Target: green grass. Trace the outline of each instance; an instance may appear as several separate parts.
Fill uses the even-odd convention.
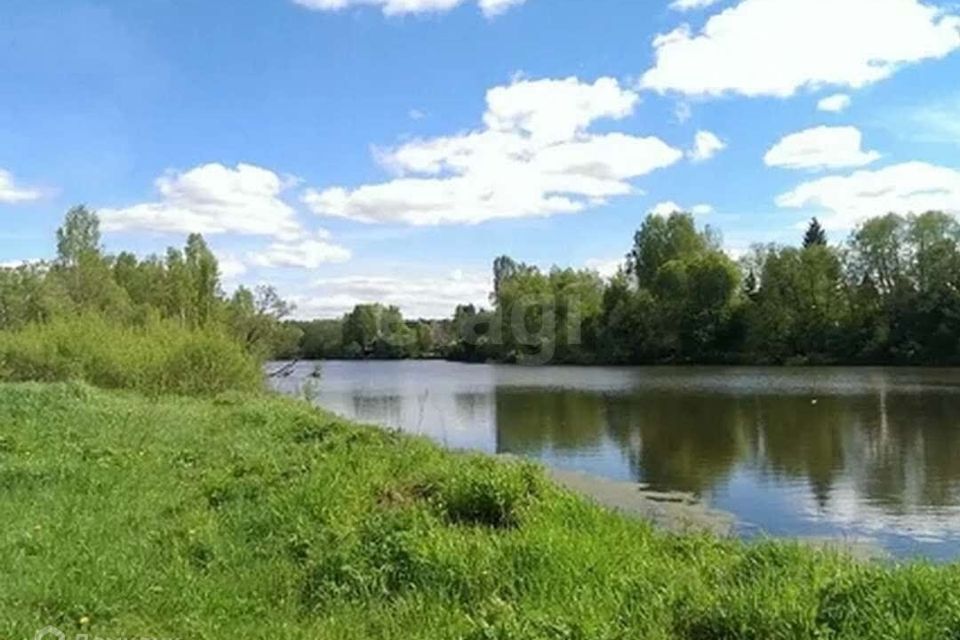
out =
[[[210,399],[146,398],[130,393],[100,391],[75,383],[0,385],[0,639],[31,638],[39,627],[55,624],[70,635],[175,637],[181,639],[316,638],[612,639],[937,639],[960,638],[960,569],[953,567],[871,565],[788,544],[748,545],[706,537],[675,537],[593,506],[550,485],[537,467],[445,452],[423,440],[348,424],[291,399],[233,393]]]

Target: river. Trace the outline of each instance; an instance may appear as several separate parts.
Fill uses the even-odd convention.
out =
[[[709,506],[732,513],[738,519],[737,532],[743,536],[831,537],[877,545],[898,557],[922,556],[938,561],[960,559],[960,369],[685,367],[681,368],[573,367],[532,368],[494,365],[468,365],[435,361],[367,362],[321,362],[315,398],[321,406],[351,419],[425,435],[450,448],[520,455],[557,468],[643,484],[651,490],[692,493]],[[302,362],[291,377],[274,381],[281,391],[297,393],[317,364]]]

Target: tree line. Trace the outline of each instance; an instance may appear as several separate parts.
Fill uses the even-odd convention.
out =
[[[119,327],[144,327],[161,321],[189,331],[213,331],[228,337],[253,357],[356,358],[442,358],[474,362],[564,363],[583,364],[739,363],[960,364],[960,224],[946,213],[890,214],[864,221],[842,242],[833,245],[814,218],[798,246],[757,245],[737,261],[722,250],[720,233],[708,227],[699,229],[691,215],[648,216],[636,233],[620,272],[608,279],[589,269],[554,268],[546,270],[501,255],[493,263],[493,288],[488,309],[461,304],[448,319],[405,320],[398,308],[375,304],[359,305],[340,319],[305,322],[284,321],[293,310],[271,287],[241,288],[229,294],[223,290],[216,258],[200,234],[191,234],[182,248],[169,248],[165,254],[140,258],[128,251],[113,255],[104,252],[97,215],[83,206],[71,208],[56,235],[57,257],[51,261],[0,269],[0,332],[15,332],[61,319],[95,315]]]
[[[99,220],[95,213],[83,206],[76,206],[67,211],[63,224],[56,232],[57,256],[53,261],[31,263],[0,269],[0,330],[17,330],[33,323],[48,322],[58,317],[93,312],[124,324],[141,325],[153,319],[171,320],[189,329],[219,328],[226,331],[253,353],[264,356],[292,348],[300,338],[299,334],[280,323],[293,310],[270,286],[261,286],[251,290],[241,286],[231,295],[226,295],[221,285],[218,261],[200,234],[190,234],[183,249],[170,247],[163,256],[153,255],[141,259],[132,253],[107,254],[102,247]]]
[[[648,216],[634,236],[632,246],[619,273],[607,280],[592,270],[555,267],[546,271],[505,256],[495,259],[490,308],[460,305],[450,319],[405,321],[397,308],[362,304],[341,319],[296,324],[303,335],[298,350],[303,357],[387,358],[438,357],[466,361],[595,364],[717,363],[791,364],[818,363],[883,364],[960,364],[960,224],[942,211],[910,215],[889,214],[862,222],[843,243],[830,244],[820,222],[812,220],[799,246],[757,245],[737,261],[721,249],[721,235],[709,227],[699,229],[691,215],[680,212],[667,216]]]

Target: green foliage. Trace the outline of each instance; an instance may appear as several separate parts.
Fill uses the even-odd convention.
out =
[[[812,219],[800,246],[757,246],[736,265],[720,248],[719,236],[709,228],[698,230],[691,215],[649,216],[636,234],[623,271],[605,282],[594,274],[554,268],[549,274],[503,255],[494,262],[494,314],[459,308],[452,323],[459,340],[446,351],[451,358],[473,361],[492,360],[539,363],[637,363],[686,362],[960,364],[960,225],[949,215],[931,212],[917,216],[888,215],[866,221],[853,232],[846,247],[831,247],[818,220]],[[486,331],[478,337],[474,328],[484,325]]]
[[[230,390],[255,391],[261,389],[262,375],[259,363],[230,338],[214,330],[204,331],[188,330],[171,321],[157,321],[141,327],[121,325],[91,313],[78,316],[53,320],[47,323],[29,325],[17,332],[0,332],[0,379],[11,381],[55,381],[78,380],[110,389],[133,389],[150,394],[171,393],[189,395],[211,395]]]
[[[764,358],[780,361],[799,355],[809,358],[827,358],[843,346],[843,332],[849,321],[849,303],[844,286],[841,262],[836,253],[827,247],[815,244],[803,249],[772,247],[760,248],[756,257],[763,285],[752,297],[752,304],[747,312],[750,330],[748,349]]]
[[[452,340],[449,321],[405,320],[398,308],[375,304],[363,304],[357,306],[342,318],[304,322],[291,322],[286,325],[300,336],[298,344],[290,350],[290,354],[309,359],[361,359],[366,358],[385,359],[426,358],[439,357]]]
[[[260,388],[260,360],[277,352],[292,351],[300,335],[296,329],[280,322],[292,309],[268,286],[251,292],[241,288],[230,300],[222,292],[217,261],[200,234],[190,235],[183,250],[169,248],[164,259],[154,256],[141,260],[126,251],[115,257],[103,254],[97,215],[83,206],[71,208],[57,234],[57,259],[52,263],[0,269],[0,339],[3,376],[13,380],[52,380],[79,379],[108,388],[133,388],[152,393],[213,394],[232,388],[247,390]]]
[[[58,279],[48,277],[48,265],[25,265],[15,268],[0,269],[0,328],[9,329],[18,329],[31,323],[44,322],[56,317],[62,316],[73,310],[73,304],[64,288],[64,283]]]
[[[72,636],[109,637],[252,638],[581,639],[652,638],[674,640],[717,638],[868,640],[894,638],[949,640],[960,627],[960,571],[955,566],[872,564],[787,543],[748,544],[702,536],[672,536],[594,506],[552,486],[534,466],[442,451],[424,440],[356,426],[292,400],[230,392],[212,399],[162,398],[103,392],[80,384],[0,385],[0,424],[4,425],[0,459],[0,573],[4,578],[0,598],[6,636],[20,639],[51,623]]]
[[[283,355],[293,352],[302,335],[296,326],[282,323],[283,318],[291,313],[292,307],[281,298],[272,286],[258,286],[252,291],[244,287],[239,288],[227,304],[224,315],[227,331],[251,353],[262,358],[278,355]]]

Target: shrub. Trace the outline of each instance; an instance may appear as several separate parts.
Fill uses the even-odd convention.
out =
[[[472,457],[470,461],[431,485],[428,489],[443,514],[449,521],[462,524],[486,526],[496,528],[509,528],[519,525],[524,508],[532,503],[539,495],[543,481],[540,473],[534,466],[517,463],[507,463],[483,457]]]
[[[188,330],[172,322],[151,322],[141,327],[124,327],[108,321],[97,315],[83,315],[28,326],[18,332],[0,332],[0,379],[8,381],[37,381],[48,382],[76,380],[109,389],[132,389],[151,394],[211,395],[230,390],[251,391],[259,389],[262,383],[262,373],[258,362],[231,339],[217,332]]]

